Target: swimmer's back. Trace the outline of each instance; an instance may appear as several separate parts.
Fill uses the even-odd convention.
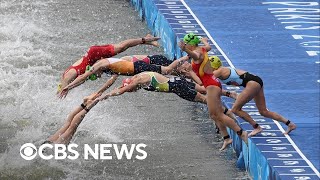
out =
[[[110,63],[108,67],[110,71],[114,72],[113,73],[125,75],[132,75],[134,72],[134,67],[133,62],[132,62],[125,60],[117,58],[108,58],[109,63]]]

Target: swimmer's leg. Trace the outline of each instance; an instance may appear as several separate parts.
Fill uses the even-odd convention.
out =
[[[149,34],[148,35],[142,38],[133,39],[129,39],[121,42],[117,44],[114,44],[114,53],[117,54],[122,52],[131,47],[133,47],[141,44],[145,44],[152,45],[158,47],[159,45],[157,41],[157,40],[161,39],[159,37],[155,37]]]
[[[257,122],[255,122],[253,118],[246,112],[242,110],[242,107],[248,102],[253,99],[260,90],[261,88],[261,86],[257,83],[253,81],[249,81],[247,84],[246,88],[244,88],[242,92],[238,95],[232,108],[232,112],[246,121],[254,128],[252,132],[248,135],[250,136],[254,136],[262,131],[262,129]]]
[[[223,143],[222,147],[218,150],[222,151],[228,147],[228,145],[230,145],[233,141],[230,137],[227,131],[227,129],[225,125],[219,121],[217,121],[215,122],[220,132],[223,137],[224,142]]]
[[[231,110],[225,107],[224,106],[223,112],[224,110],[224,114],[228,116],[232,119],[236,121],[236,117],[235,114],[233,114]]]
[[[185,61],[189,59],[187,56],[185,56],[180,58],[176,60],[175,60],[168,66],[161,66],[161,74],[165,74],[163,75],[169,74],[176,68],[180,65]]]
[[[258,94],[254,97],[254,100],[259,111],[259,112],[262,116],[270,118],[283,123],[287,125],[288,127],[284,134],[289,134],[291,131],[296,129],[296,125],[292,122],[285,118],[279,114],[275,112],[270,111],[267,109],[265,100],[264,91],[262,87]]]
[[[207,89],[207,103],[210,116],[216,123],[219,128],[221,131],[223,136],[226,138],[228,134],[225,128],[228,127],[235,131],[246,144],[248,143],[248,138],[247,133],[240,128],[238,124],[236,124],[234,120],[224,114],[222,109],[221,106],[221,98],[220,100],[221,94],[221,90],[219,87],[215,86],[209,86],[205,89]],[[230,139],[229,141],[227,137],[224,142],[225,145],[226,143],[226,146],[222,146],[221,150],[223,150],[223,148],[227,147],[228,143],[230,143]]]

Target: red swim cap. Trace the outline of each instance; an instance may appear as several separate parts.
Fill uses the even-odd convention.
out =
[[[122,80],[122,86],[120,87],[124,87],[127,86],[132,82],[131,78],[126,78]]]

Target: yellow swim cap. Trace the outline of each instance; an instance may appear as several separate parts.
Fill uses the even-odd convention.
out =
[[[222,63],[219,57],[215,56],[210,56],[209,58],[210,64],[212,68],[217,69],[222,66]]]

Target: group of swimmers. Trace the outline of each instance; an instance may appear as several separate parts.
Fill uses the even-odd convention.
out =
[[[248,136],[254,136],[262,131],[262,129],[247,112],[243,111],[242,108],[245,104],[253,99],[261,115],[282,122],[288,126],[287,130],[283,133],[288,134],[297,127],[294,123],[278,114],[267,109],[263,89],[263,82],[261,78],[248,72],[230,67],[223,67],[221,60],[216,56],[208,57],[208,53],[211,49],[207,38],[200,38],[192,33],[187,33],[179,44],[179,46],[187,55],[176,60],[168,60],[164,55],[137,55],[114,58],[113,57],[129,48],[140,44],[144,44],[158,46],[157,42],[160,38],[149,35],[143,38],[132,39],[126,40],[117,44],[111,44],[100,46],[94,46],[90,47],[86,54],[63,73],[57,92],[60,98],[64,98],[70,90],[78,86],[89,79],[95,80],[104,72],[113,74],[98,91],[84,98],[83,103],[71,112],[63,126],[53,135],[49,137],[45,143],[58,143],[68,144],[72,138],[77,128],[85,116],[98,102],[106,99],[112,96],[118,96],[128,92],[133,92],[142,88],[149,91],[175,93],[180,97],[189,101],[199,102],[207,104],[210,117],[214,120],[222,135],[224,140],[223,145],[220,150],[224,149],[233,142],[227,131],[226,127],[228,127],[236,132],[243,141],[247,143]],[[249,134],[245,131],[236,123],[234,114],[242,118],[253,126],[253,131]],[[121,86],[105,94],[103,94],[117,79],[119,75],[133,76],[130,78],[123,79]],[[233,92],[222,90],[221,81],[228,85],[243,86],[244,88],[240,94]],[[221,102],[221,95],[227,96],[236,100],[231,110],[223,106]]]

